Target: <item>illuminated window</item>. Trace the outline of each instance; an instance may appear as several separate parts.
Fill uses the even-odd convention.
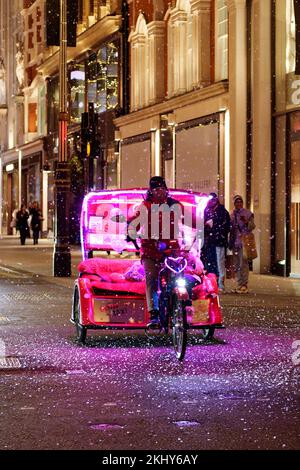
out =
[[[70,71],[70,90],[71,94],[70,113],[70,119],[71,123],[81,123],[81,115],[85,110],[85,68],[84,64],[76,64],[74,68]]]
[[[226,0],[216,0],[215,21],[215,29],[216,33],[215,42],[215,80],[218,81],[223,80],[228,78],[228,10],[226,4]]]
[[[118,97],[119,89],[119,42],[115,41],[111,41],[102,46],[97,53],[91,55],[88,62],[88,103],[93,102],[95,105],[95,111],[101,113],[107,110],[115,109],[118,105],[119,101]]]
[[[37,103],[29,103],[28,106],[28,132],[31,133],[36,133],[37,131]]]

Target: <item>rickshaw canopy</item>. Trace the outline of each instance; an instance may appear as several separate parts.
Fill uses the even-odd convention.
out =
[[[147,189],[140,189],[130,189],[106,190],[95,192],[91,192],[86,195],[83,202],[81,216],[81,239],[83,259],[87,258],[90,252],[99,250],[104,251],[109,251],[113,250],[118,252],[127,251],[136,251],[136,247],[127,237],[128,221],[146,198]],[[185,228],[185,232],[189,234],[191,238],[197,236],[197,244],[201,244],[202,235],[204,210],[210,197],[208,195],[190,191],[170,189],[169,196],[178,201],[182,208]]]

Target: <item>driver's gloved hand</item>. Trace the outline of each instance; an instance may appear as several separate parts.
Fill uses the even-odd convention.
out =
[[[160,323],[159,315],[159,311],[155,309],[149,312],[150,314],[150,323],[151,325],[155,325]]]

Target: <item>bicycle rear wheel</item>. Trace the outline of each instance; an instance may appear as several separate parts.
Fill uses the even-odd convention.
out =
[[[185,304],[184,301],[178,299],[178,298],[175,294],[172,298],[172,332],[173,344],[176,356],[179,361],[183,360],[185,355],[187,343],[187,325]]]

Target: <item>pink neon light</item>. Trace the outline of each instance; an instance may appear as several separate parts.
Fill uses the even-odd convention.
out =
[[[117,190],[108,190],[91,192],[85,196],[82,207],[80,234],[83,259],[85,258],[85,252],[88,247],[93,248],[99,248],[103,249],[103,245],[99,244],[90,246],[86,235],[89,231],[89,217],[94,214],[91,210],[91,206],[95,206],[97,204],[126,204],[127,202],[131,205],[139,204],[144,199],[140,196],[146,195],[147,188],[131,188],[133,189]],[[210,196],[196,192],[170,189],[169,194],[174,197],[179,196],[179,200],[182,195],[182,202],[186,207],[196,206],[196,213],[202,216],[207,203],[211,198]]]
[[[176,274],[180,273],[186,269],[187,265],[187,260],[185,258],[181,257],[174,258],[172,257],[167,257],[164,262],[166,267],[172,271],[172,272]],[[183,268],[179,271],[175,270],[170,266],[168,264],[168,259],[169,259],[176,262],[176,261],[184,259],[185,264]]]

